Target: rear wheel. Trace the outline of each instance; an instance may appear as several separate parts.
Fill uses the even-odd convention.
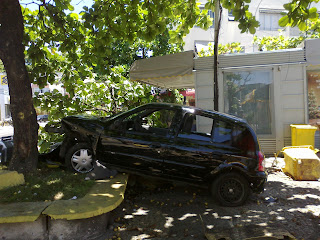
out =
[[[94,157],[92,149],[90,147],[89,148],[87,143],[80,143],[75,145],[71,148],[68,151],[65,158],[66,165],[72,170],[79,173],[85,173],[90,172],[94,168],[93,164],[94,160]]]
[[[216,201],[220,204],[224,206],[239,206],[244,204],[247,199],[249,195],[249,186],[248,182],[244,177],[237,173],[230,172],[225,174],[220,175],[213,183],[211,189],[212,194]]]

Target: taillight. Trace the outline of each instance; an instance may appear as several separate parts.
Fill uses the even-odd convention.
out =
[[[259,159],[259,164],[258,171],[264,171],[265,167],[265,159],[263,154],[260,150],[258,155]]]
[[[247,154],[246,152],[247,157],[255,158],[256,157],[256,153],[255,149],[256,149],[255,141],[254,141],[252,136],[249,132],[248,134],[247,141],[247,147],[246,145],[247,150]]]

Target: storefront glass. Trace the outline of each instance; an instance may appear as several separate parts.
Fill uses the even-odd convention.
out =
[[[308,89],[308,105],[309,119],[309,123],[312,125],[317,125],[320,121],[320,65],[316,66],[311,66],[307,69]]]
[[[225,112],[245,119],[253,128],[257,134],[272,134],[272,116],[270,106],[271,97],[270,96],[272,80],[272,70],[265,70],[263,71],[230,71],[224,72],[224,110]]]

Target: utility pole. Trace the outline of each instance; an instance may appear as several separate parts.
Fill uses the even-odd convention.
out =
[[[213,102],[214,100],[214,110],[216,111],[220,110],[218,109],[219,103],[219,97],[218,78],[218,52],[219,38],[219,34],[221,19],[221,13],[222,9],[220,6],[220,0],[216,0],[215,3],[214,22],[214,69],[213,89],[214,95]]]

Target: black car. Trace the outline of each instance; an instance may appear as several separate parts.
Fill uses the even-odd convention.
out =
[[[257,192],[263,191],[265,182],[267,177],[264,171],[264,156],[260,150],[256,135],[252,129],[245,120],[219,112],[204,110],[197,108],[171,104],[154,103],[141,106],[123,113],[106,118],[75,116],[68,116],[62,120],[62,128],[65,133],[65,137],[60,150],[60,157],[64,158],[68,166],[76,172],[85,173],[93,170],[93,161],[97,159],[110,168],[131,173],[159,177],[169,180],[181,181],[196,185],[209,187],[214,197],[220,204],[228,206],[237,206],[243,204],[246,200],[250,191]]]
[[[12,156],[13,148],[13,136],[2,136],[4,137],[0,137],[0,164],[8,164],[8,163]]]
[[[38,115],[37,117],[37,121],[42,122],[48,121],[48,115]]]

